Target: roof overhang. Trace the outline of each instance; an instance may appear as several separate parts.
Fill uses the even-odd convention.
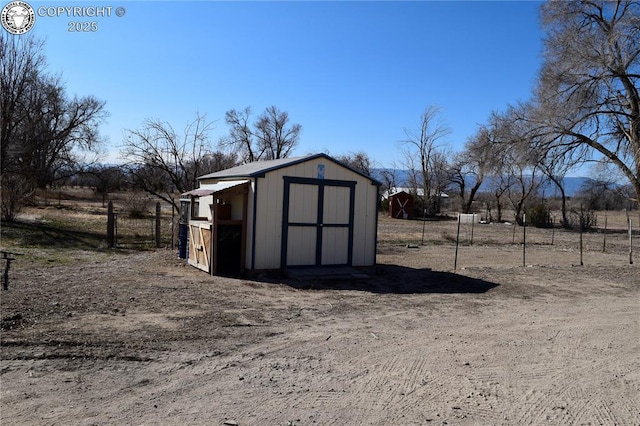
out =
[[[189,191],[180,195],[184,197],[188,196],[195,197],[199,197],[211,195],[248,183],[250,180],[243,180],[223,181],[213,184],[202,184],[200,188]]]

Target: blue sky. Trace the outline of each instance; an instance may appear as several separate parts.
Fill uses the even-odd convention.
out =
[[[74,2],[29,1],[33,8],[68,6],[112,6],[111,17],[37,16],[32,33],[45,39],[49,70],[61,74],[69,95],[93,95],[106,101],[110,116],[102,128],[108,160],[115,158],[125,129],[139,128],[146,117],[168,121],[180,132],[198,111],[217,123],[210,136],[215,142],[229,131],[224,121],[224,111],[250,106],[256,117],[270,104],[288,112],[292,122],[303,125],[300,143],[293,155],[323,151],[335,156],[365,150],[378,167],[402,166],[404,160],[399,143],[405,136],[404,130],[418,127],[422,111],[431,104],[441,107],[441,117],[452,131],[445,141],[454,152],[462,149],[465,142],[492,113],[529,96],[541,62],[542,35],[538,22],[539,2],[513,1],[312,2],[122,1],[110,3],[85,1]],[[70,22],[96,21],[98,27],[96,32],[68,32]],[[115,17],[115,7],[125,7],[124,17]]]

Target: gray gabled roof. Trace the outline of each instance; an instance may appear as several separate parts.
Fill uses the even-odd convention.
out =
[[[335,163],[339,164],[352,171],[371,180],[374,184],[381,185],[378,181],[354,169],[323,153],[313,154],[305,156],[252,162],[198,177],[198,180],[211,179],[251,178],[262,177],[268,172],[319,158],[324,158]]]

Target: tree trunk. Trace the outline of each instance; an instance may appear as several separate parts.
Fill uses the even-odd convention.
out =
[[[482,183],[481,179],[479,182],[478,182],[471,188],[469,196],[463,208],[463,212],[467,214],[472,213],[471,211],[473,202],[476,194],[480,187]]]

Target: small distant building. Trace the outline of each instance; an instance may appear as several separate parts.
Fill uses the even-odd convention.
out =
[[[424,188],[396,187],[386,191],[382,195],[382,200],[389,200],[389,216],[398,219],[402,219],[405,211],[408,215],[407,219],[414,217],[414,213],[418,213],[419,217],[423,216],[420,212],[423,198],[424,198]],[[451,208],[451,201],[448,194],[442,192],[438,193],[432,193],[431,197],[432,201],[436,198],[438,198],[439,206],[444,209],[448,209]],[[403,193],[407,194],[405,195],[399,195],[400,201],[393,202],[390,198]],[[405,202],[406,195],[411,196],[413,200],[408,202],[406,206],[401,205]],[[409,203],[413,204],[409,207]]]
[[[186,255],[190,264],[212,274],[240,273],[250,271],[311,267],[340,266],[375,266],[377,235],[377,204],[380,183],[324,154],[315,154],[307,156],[249,163],[199,177],[199,188],[182,194],[183,210],[188,209],[188,242]]]
[[[389,215],[391,218],[402,219],[408,219],[412,218],[413,214],[414,204],[414,197],[409,193],[404,191],[400,191],[389,195]]]

